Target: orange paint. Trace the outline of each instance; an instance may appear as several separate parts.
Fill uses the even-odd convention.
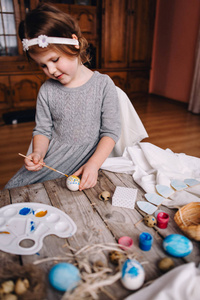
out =
[[[43,217],[47,214],[47,210],[45,211],[41,211],[35,214],[36,217]]]

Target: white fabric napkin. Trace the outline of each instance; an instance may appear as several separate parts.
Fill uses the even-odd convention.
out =
[[[200,269],[196,268],[194,263],[192,262],[177,267],[154,281],[152,284],[125,298],[125,300],[184,300],[200,300]]]
[[[170,180],[175,179],[182,180],[190,178],[196,179],[200,181],[200,159],[195,157],[189,156],[183,153],[177,154],[168,149],[164,150],[150,143],[144,142],[139,142],[130,147],[126,147],[122,156],[118,157],[107,158],[101,167],[101,169],[122,173],[127,173],[132,174],[134,181],[143,188],[146,193],[156,193],[156,185],[165,185],[170,187]],[[182,191],[177,191],[169,198],[164,203],[165,206],[175,207],[186,204],[190,202],[200,202],[200,185],[190,187]]]

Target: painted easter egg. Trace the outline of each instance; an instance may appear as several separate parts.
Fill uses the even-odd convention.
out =
[[[69,176],[66,181],[67,188],[72,191],[77,191],[79,188],[80,182],[80,178],[76,176],[72,175],[73,176]]]
[[[122,271],[121,281],[124,287],[130,290],[136,290],[140,288],[143,284],[145,279],[145,273],[143,268],[141,264],[137,261],[133,259],[127,259],[122,266],[122,268],[121,273]]]
[[[170,234],[172,235],[168,235],[163,241],[163,247],[166,252],[171,255],[175,257],[183,257],[188,255],[192,252],[193,248],[193,245],[191,241],[186,237],[182,235],[178,234]]]
[[[49,274],[49,281],[52,286],[56,289],[63,292],[66,291],[74,289],[80,281],[81,279],[79,271],[74,265],[67,263],[63,262],[65,263],[59,263],[53,266],[50,271]]]
[[[144,222],[146,226],[150,227],[154,227],[157,223],[157,221],[155,217],[151,215],[148,215],[144,217]]]

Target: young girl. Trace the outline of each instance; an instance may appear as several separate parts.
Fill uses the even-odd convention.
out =
[[[107,75],[103,75],[96,71],[94,72],[84,66],[84,63],[88,61],[87,52],[87,42],[82,36],[79,27],[73,18],[54,7],[43,3],[27,15],[25,20],[20,24],[19,33],[22,40],[24,50],[29,58],[35,61],[49,78],[41,87],[37,98],[36,115],[36,125],[33,131],[33,151],[24,161],[25,165],[21,168],[7,184],[4,188],[11,188],[58,178],[63,176],[44,167],[39,163],[44,163],[66,174],[81,175],[80,190],[93,187],[97,183],[98,171],[104,161],[108,157],[120,135],[120,116],[117,93],[115,85]]]

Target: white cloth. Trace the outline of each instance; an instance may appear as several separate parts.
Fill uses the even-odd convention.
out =
[[[192,262],[177,267],[154,281],[152,284],[125,298],[125,300],[185,300],[200,300],[200,284],[199,286],[200,278],[200,269],[196,268],[194,263]]]
[[[126,147],[122,156],[118,157],[107,158],[101,167],[101,169],[122,173],[127,173],[132,174],[134,181],[143,188],[146,193],[155,193],[157,184],[169,186],[170,188],[170,180],[175,179],[183,180],[189,178],[193,178],[200,181],[200,159],[195,157],[184,155],[186,154],[176,154],[169,149],[164,150],[150,143],[144,142],[140,142],[131,147]],[[200,184],[181,191],[177,191],[169,198],[164,201],[163,204],[169,207],[175,207],[185,205],[191,202],[200,202]]]
[[[121,122],[121,135],[112,152],[109,157],[123,156],[122,155],[126,146],[132,146],[137,142],[139,142],[145,138],[149,136],[148,135],[139,117],[126,93],[118,87],[116,87],[118,95],[119,101],[120,110]]]

